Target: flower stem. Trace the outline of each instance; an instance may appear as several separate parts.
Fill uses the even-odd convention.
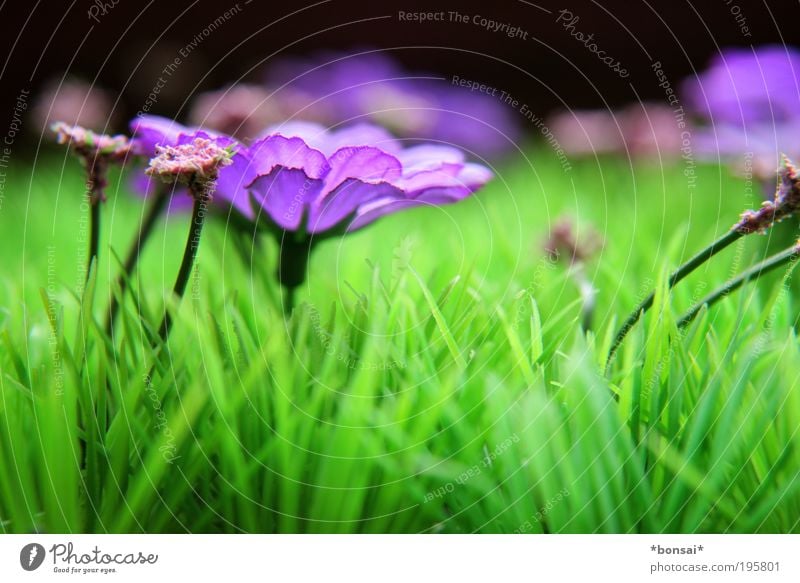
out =
[[[704,305],[710,306],[725,298],[730,293],[752,280],[757,279],[761,276],[772,271],[785,264],[794,262],[800,255],[800,246],[795,245],[770,257],[741,273],[710,293],[698,302],[678,320],[678,327],[685,327],[695,318]]]
[[[668,283],[668,289],[672,288],[696,269],[715,255],[746,234],[740,230],[732,229],[698,253],[682,265],[669,276]],[[617,333],[608,354],[606,368],[610,366],[614,355],[628,333],[641,317],[653,304],[655,292],[651,292],[634,310],[625,321]]]
[[[135,241],[130,249],[123,265],[123,271],[117,278],[116,287],[119,291],[119,296],[112,294],[106,320],[106,331],[110,334],[112,330],[119,306],[117,297],[123,298],[128,281],[131,277],[139,259],[142,247],[149,237],[169,197],[169,190],[166,186],[158,189],[152,202],[141,224]]]
[[[582,302],[581,317],[581,324],[582,330],[587,331],[591,330],[596,303],[596,290],[587,276],[584,264],[580,261],[575,261],[571,267],[571,275],[580,294]]]
[[[88,253],[86,280],[88,283],[93,262],[95,270],[97,270],[97,259],[99,250],[100,226],[101,217],[99,200],[92,200],[90,203],[91,212],[90,233],[90,243]]]
[[[296,290],[305,280],[307,266],[313,242],[309,239],[295,240],[292,235],[287,233],[279,241],[280,248],[277,271],[277,277],[285,292],[284,314],[289,315],[294,307]]]
[[[200,238],[210,197],[202,188],[200,193],[190,187],[193,191],[194,202],[189,233],[181,265],[174,285],[173,292],[178,299],[182,298],[191,273],[199,245]],[[159,336],[162,342],[166,342],[171,326],[172,321],[169,311],[165,306],[164,315],[159,330]]]

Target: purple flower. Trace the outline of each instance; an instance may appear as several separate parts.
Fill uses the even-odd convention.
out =
[[[800,127],[800,51],[791,47],[775,46],[764,46],[753,49],[728,49],[712,61],[710,67],[698,76],[684,82],[683,95],[691,111],[703,119],[706,125],[693,133],[693,147],[699,158],[713,161],[726,160],[733,162],[737,170],[752,174],[766,182],[771,182],[782,152],[793,156],[800,156],[800,143],[797,138]]]
[[[471,91],[437,75],[407,72],[389,56],[372,52],[355,55],[329,53],[310,60],[292,59],[279,62],[269,70],[268,83],[302,91],[317,98],[315,104],[298,113],[303,120],[310,114],[333,125],[352,122],[361,119],[378,123],[402,138],[446,143],[483,156],[496,156],[514,148],[514,142],[520,134],[515,112],[500,101],[498,97]]]
[[[800,51],[793,48],[775,45],[749,49],[727,49],[714,59],[708,69],[699,75],[684,82],[683,91],[686,101],[693,112],[716,124],[724,123],[739,126],[762,123],[779,123],[800,118]]]
[[[167,118],[151,115],[143,115],[135,118],[130,122],[131,140],[134,153],[148,159],[156,155],[156,146],[176,146],[182,136],[189,136],[203,130],[198,127],[188,127]]]
[[[387,214],[415,206],[448,204],[464,199],[488,181],[493,175],[485,166],[466,162],[463,152],[453,147],[431,144],[403,148],[383,129],[372,125],[360,124],[333,131],[309,122],[295,122],[267,129],[264,137],[234,156],[232,171],[221,172],[217,187],[218,195],[225,198],[244,216],[255,221],[265,220],[282,231],[296,231],[319,235],[335,232],[356,230]]]

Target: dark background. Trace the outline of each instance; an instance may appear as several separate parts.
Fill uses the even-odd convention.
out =
[[[241,10],[198,45],[167,84],[151,112],[182,117],[186,99],[199,90],[216,88],[242,76],[258,81],[265,63],[279,55],[304,55],[320,49],[387,48],[409,67],[479,80],[513,93],[542,113],[564,104],[573,107],[605,107],[641,99],[663,99],[663,94],[649,65],[657,59],[674,86],[684,77],[702,69],[721,47],[799,41],[800,5],[797,0],[706,0],[693,2],[660,0],[535,2],[553,13],[549,14],[521,0],[442,2],[350,2],[333,0],[319,4],[239,0]],[[22,88],[36,92],[45,82],[69,74],[109,88],[119,97],[117,119],[123,121],[140,109],[164,66],[204,28],[236,3],[230,0],[184,2],[119,0],[94,22],[87,15],[95,0],[77,0],[71,3],[52,1],[2,3],[0,7],[0,38],[5,46],[0,114],[10,120],[14,99]],[[529,31],[529,40],[511,39],[475,26],[446,22],[421,24],[398,22],[397,11],[452,10],[508,22]],[[632,75],[624,81],[554,21],[560,9],[567,9],[580,18],[575,29],[593,35],[598,46],[622,62]],[[737,6],[752,35],[744,36],[732,12]],[[388,14],[391,18],[363,21]]]

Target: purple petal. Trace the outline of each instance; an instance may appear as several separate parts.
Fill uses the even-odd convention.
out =
[[[299,230],[304,217],[308,215],[309,207],[319,194],[323,184],[322,180],[310,178],[303,170],[281,166],[275,166],[268,174],[258,176],[248,189],[273,222],[283,229],[291,231]],[[246,214],[252,218],[252,211]]]
[[[141,155],[151,157],[155,155],[155,145],[174,145],[182,134],[191,134],[193,130],[170,119],[158,116],[143,115],[133,119],[130,123],[130,129],[136,152]]]
[[[325,177],[325,186],[322,193],[324,197],[343,183],[348,179],[357,179],[363,182],[372,183],[397,180],[401,177],[402,167],[397,158],[379,149],[367,146],[361,147],[346,147],[339,150],[329,159],[329,171]]]
[[[255,178],[253,166],[247,150],[243,149],[234,154],[231,165],[221,169],[216,184],[214,199],[224,201],[231,205],[240,213],[246,217],[251,218],[253,214],[247,187]]]
[[[310,147],[299,137],[288,138],[281,135],[273,135],[255,142],[248,150],[248,154],[252,162],[254,176],[269,174],[275,168],[279,166],[287,168],[303,170],[306,175],[313,179],[321,179],[328,172],[328,162],[322,153]]]
[[[418,170],[429,170],[444,163],[455,164],[462,164],[465,158],[463,152],[456,148],[443,145],[425,144],[408,148],[397,154],[397,157],[403,165],[404,174],[408,174]]]
[[[454,200],[458,200],[468,195],[486,183],[493,177],[493,173],[488,169],[480,165],[471,163],[461,165],[445,164],[439,168],[415,173],[409,176],[405,176],[393,183],[403,190],[411,198],[417,198],[422,194],[432,189],[436,189],[441,192],[450,192],[449,197]]]
[[[313,203],[310,210],[308,226],[309,232],[318,233],[334,228],[357,214],[358,208],[375,200],[380,200],[388,198],[399,199],[403,197],[403,193],[397,188],[385,182],[371,184],[355,179],[347,179],[333,191]]]
[[[425,204],[423,201],[389,196],[381,199],[377,199],[359,208],[356,216],[347,228],[348,232],[355,231],[364,227],[381,217],[386,215],[416,207]]]

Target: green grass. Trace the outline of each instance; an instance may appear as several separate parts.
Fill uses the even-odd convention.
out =
[[[398,214],[352,236],[319,244],[292,318],[284,319],[273,277],[277,246],[268,239],[250,263],[241,259],[223,219],[211,220],[201,242],[199,262],[169,339],[169,358],[155,358],[150,343],[183,251],[189,217],[172,213],[159,227],[147,247],[112,340],[101,329],[117,264],[108,247],[123,257],[144,209],[115,174],[103,216],[103,236],[94,294],[78,295],[85,244],[80,237],[82,177],[75,161],[44,157],[33,168],[18,162],[8,181],[0,213],[0,522],[4,532],[793,532],[800,531],[800,352],[797,341],[798,287],[784,269],[750,284],[679,330],[676,321],[696,300],[737,272],[791,243],[796,226],[787,220],[766,237],[750,236],[726,250],[667,295],[664,284],[667,273],[728,228],[745,207],[758,205],[743,183],[716,167],[698,167],[696,188],[689,189],[681,164],[662,168],[610,159],[575,163],[567,175],[545,150],[533,148],[526,159],[499,167],[497,179],[476,197],[457,206]],[[606,243],[587,271],[598,292],[593,331],[580,332],[581,300],[564,264],[549,261],[541,248],[550,226],[564,213],[601,232]],[[607,377],[603,369],[615,329],[633,306],[656,285],[660,289],[653,308],[626,339]]]

